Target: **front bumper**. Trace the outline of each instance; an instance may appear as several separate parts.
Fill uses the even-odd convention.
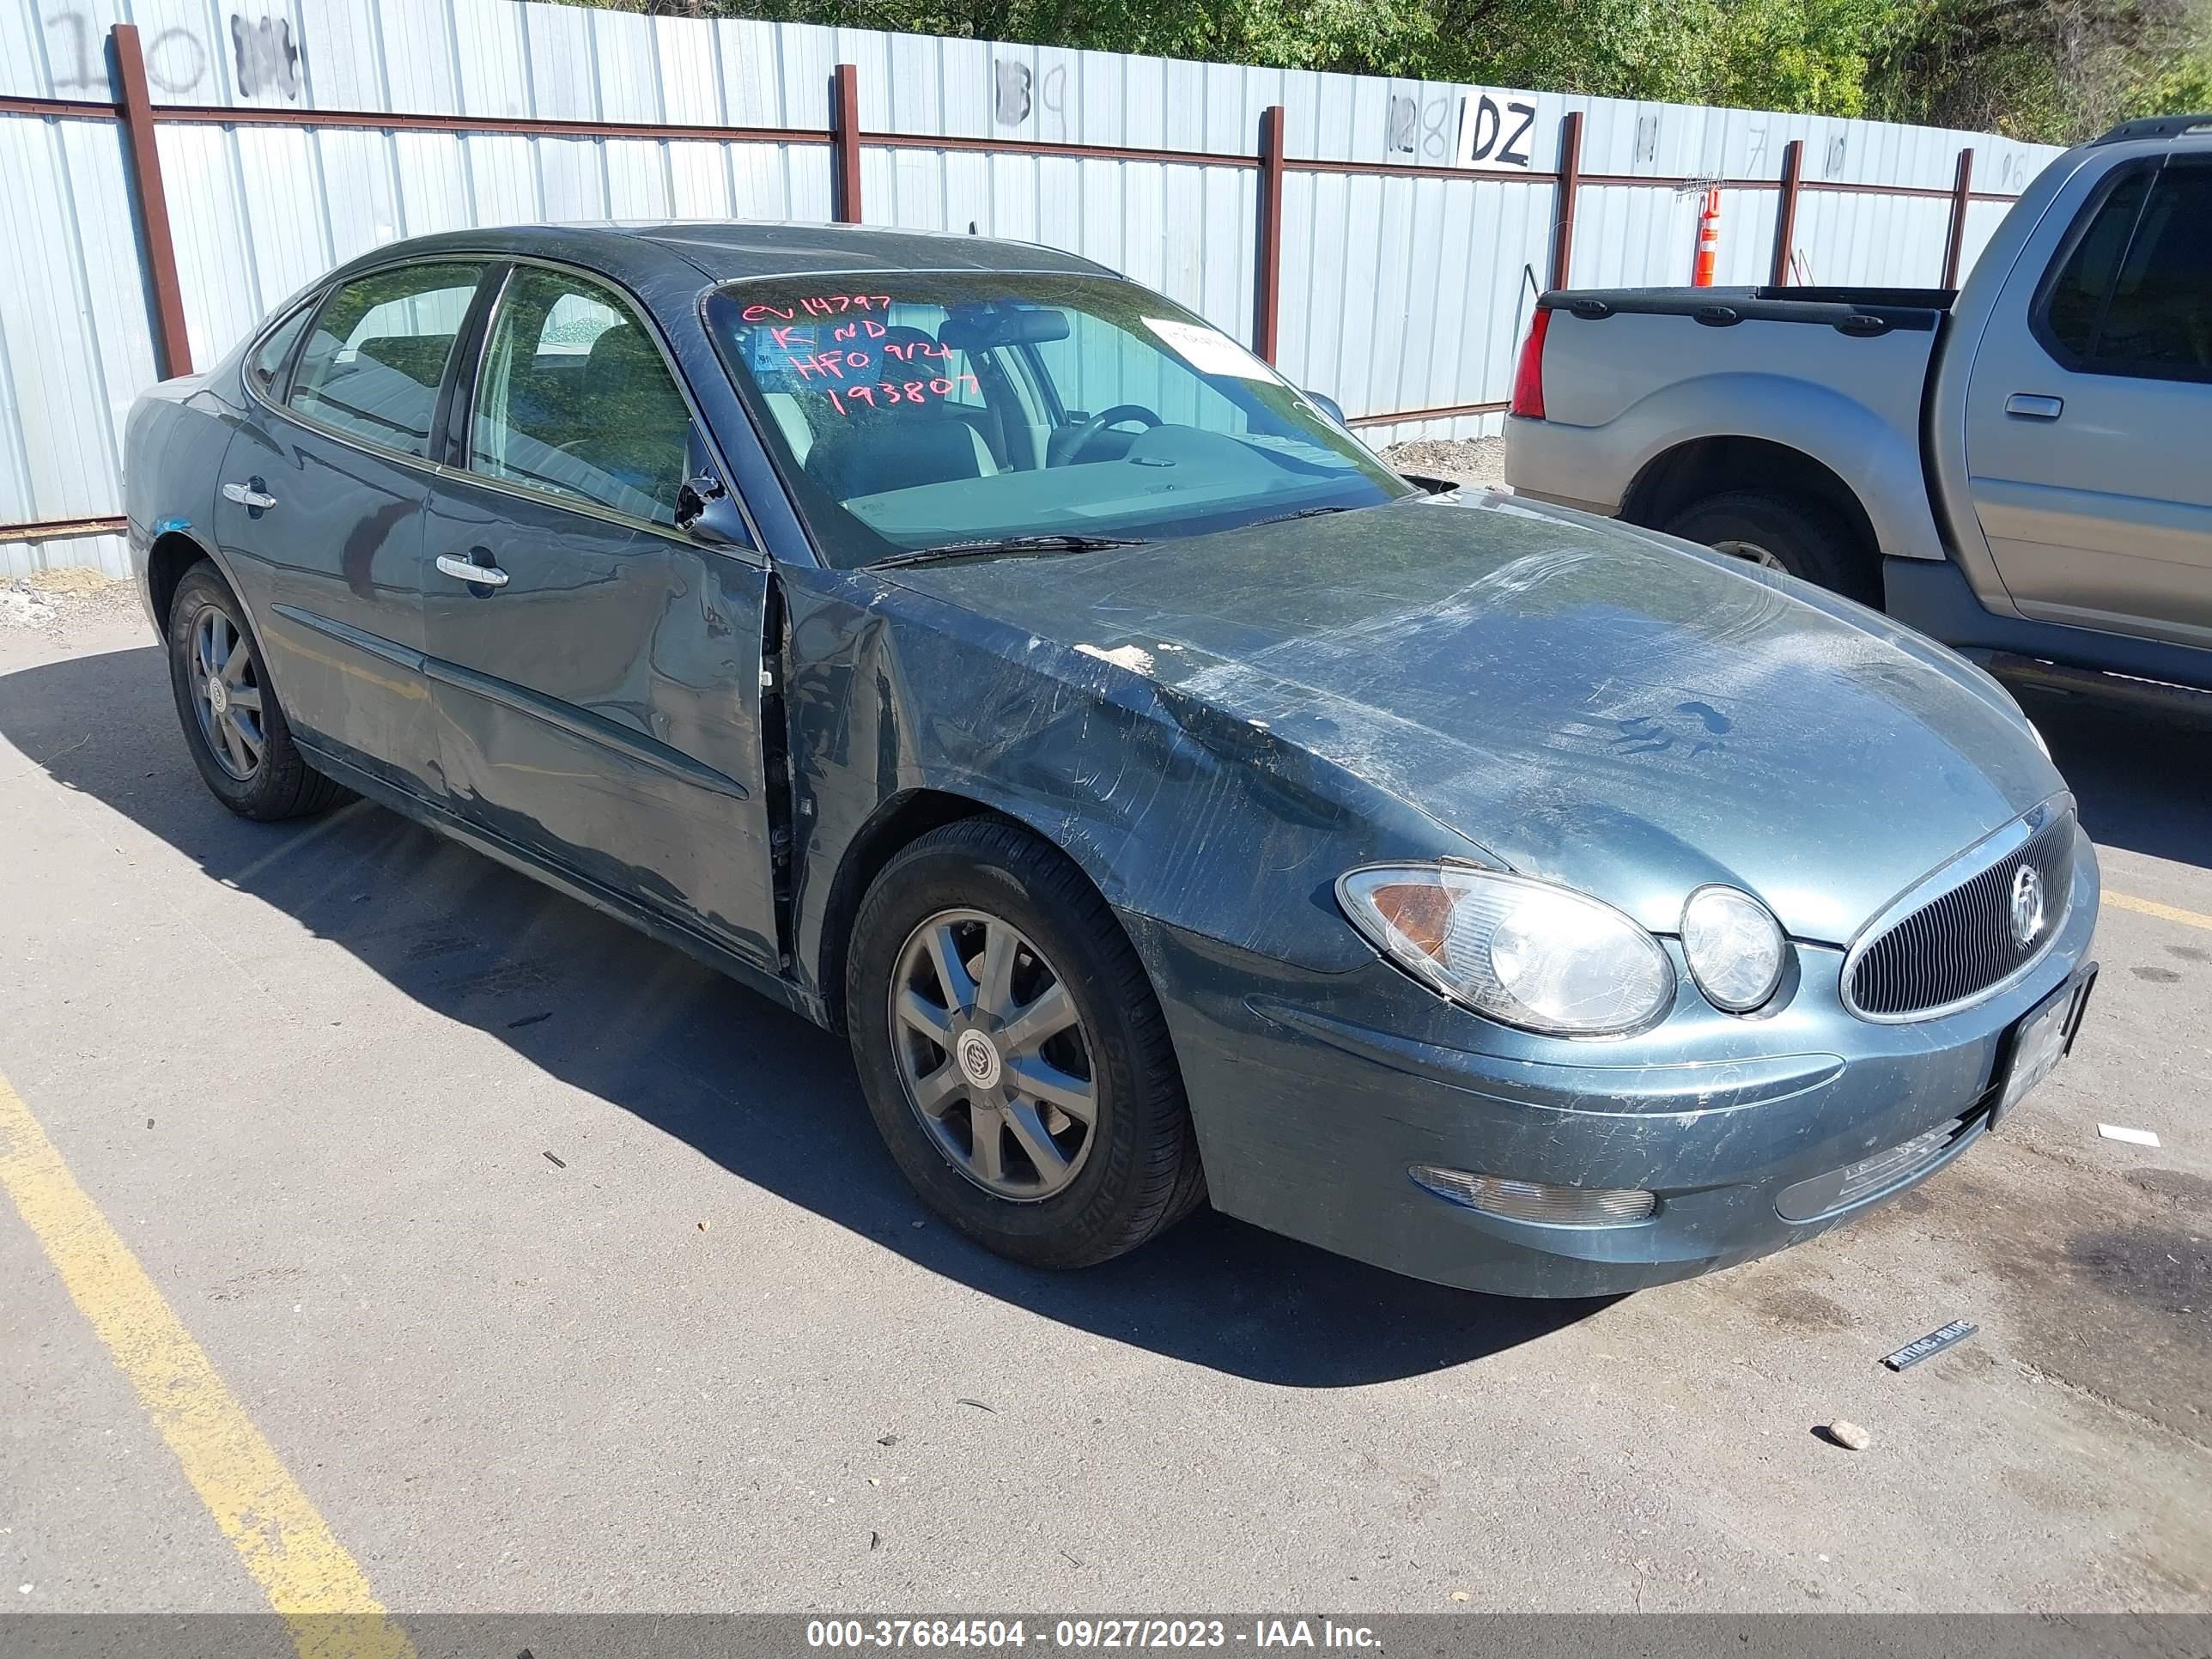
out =
[[[1125,918],[1157,984],[1177,1046],[1214,1206],[1259,1225],[1400,1273],[1469,1290],[1540,1297],[1609,1295],[1715,1270],[1802,1242],[1928,1178],[1979,1139],[2011,1028],[2085,963],[2098,908],[2098,869],[2087,838],[2077,833],[2073,902],[2057,940],[2031,975],[1998,997],[1941,1019],[1878,1025],[1854,1018],[1840,1004],[1841,951],[1798,944],[1796,975],[1769,1012],[1744,1019],[1711,1008],[1683,973],[1675,1010],[1654,1030],[1623,1042],[1575,1042],[1516,1034],[1443,1002],[1381,960],[1346,975],[1308,974],[1139,917]],[[1508,1219],[1455,1204],[1413,1182],[1414,1164],[1577,1187],[1648,1189],[1660,1200],[1649,1218],[1605,1226],[1565,1226]],[[1808,1221],[1788,1221],[1775,1207],[1783,1191],[1898,1146],[1955,1117],[1969,1121],[1936,1157]]]

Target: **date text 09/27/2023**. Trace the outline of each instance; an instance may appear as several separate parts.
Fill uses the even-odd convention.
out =
[[[1379,1634],[1368,1626],[1339,1624],[1329,1619],[1265,1619],[1237,1625],[1218,1618],[1152,1617],[1060,1619],[1048,1626],[1019,1619],[836,1619],[808,1620],[806,1644],[817,1650],[913,1649],[1021,1649],[1031,1644],[1067,1650],[1253,1648],[1368,1650],[1379,1645]]]

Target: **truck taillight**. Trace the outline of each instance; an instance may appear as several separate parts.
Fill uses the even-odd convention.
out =
[[[1512,416],[1540,420],[1545,418],[1542,366],[1545,342],[1551,313],[1540,308],[1534,314],[1520,352],[1510,408]]]

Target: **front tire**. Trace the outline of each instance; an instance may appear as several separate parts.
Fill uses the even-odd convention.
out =
[[[1838,514],[1820,502],[1798,496],[1740,489],[1711,495],[1688,505],[1663,526],[1666,532],[1793,575],[1878,609],[1882,605],[1879,575],[1872,556]]]
[[[847,964],[846,1024],[870,1110],[894,1160],[931,1210],[992,1251],[1035,1267],[1071,1268],[1095,1264],[1138,1247],[1187,1214],[1205,1195],[1197,1147],[1165,1021],[1144,969],[1109,908],[1074,865],[1024,830],[982,817],[941,827],[902,849],[878,876],[857,915]]]
[[[174,591],[169,616],[168,653],[174,698],[188,749],[210,791],[232,811],[250,820],[276,821],[321,811],[348,795],[341,787],[312,769],[298,750],[240,602],[211,564],[203,561],[187,571]]]

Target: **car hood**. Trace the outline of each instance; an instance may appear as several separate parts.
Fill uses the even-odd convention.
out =
[[[1107,552],[901,568],[884,578],[1127,670],[1298,746],[1404,799],[1513,868],[1603,896],[1657,932],[1674,932],[1686,894],[1711,881],[1757,894],[1796,938],[1840,944],[1902,889],[2063,786],[2009,699],[1983,675],[1881,618],[1790,580],[1623,526],[1485,495],[1455,502],[1418,501]]]

